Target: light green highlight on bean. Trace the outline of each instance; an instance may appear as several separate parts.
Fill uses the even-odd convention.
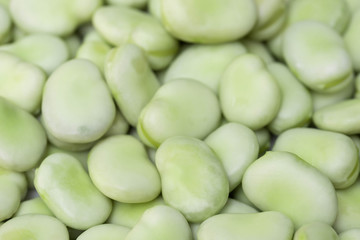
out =
[[[81,234],[76,240],[100,240],[98,239],[105,240],[124,240],[128,233],[129,233],[130,229],[126,227],[113,224],[101,224],[103,225],[98,225],[91,228],[90,228]]]
[[[309,223],[302,226],[296,231],[293,240],[338,240],[339,238],[337,234],[333,228],[330,225],[319,222],[312,222],[314,223]]]
[[[114,49],[109,52],[105,60],[105,74],[107,83],[114,98],[119,108],[128,122],[133,126],[137,125],[139,116],[142,110],[151,99],[159,87],[159,83],[155,75],[152,71],[147,61],[140,48],[132,44],[124,44],[123,46]]]
[[[85,35],[84,40],[77,50],[76,54],[76,58],[79,58],[86,59],[93,62],[98,67],[101,72],[104,72],[104,68],[105,60],[107,53],[111,50],[111,46],[105,42],[105,41],[94,29],[87,34]]]
[[[165,83],[178,78],[188,78],[196,80],[207,86],[216,93],[218,92],[219,83],[222,75],[226,68],[236,57],[245,53],[246,51],[245,47],[240,42],[233,42],[231,43],[208,45],[193,45],[185,47],[175,59],[166,71],[164,77],[164,81]]]
[[[189,226],[186,220],[182,214],[174,209],[170,207],[166,206],[155,206],[155,207],[148,209],[143,215],[140,220],[129,233],[125,239],[126,240],[166,240],[170,239],[175,240],[191,240],[191,231]]]
[[[242,40],[242,42],[248,51],[250,53],[256,55],[260,57],[264,63],[268,64],[274,62],[274,59],[270,52],[264,44],[260,42],[255,41],[248,39],[244,39],[246,40]]]
[[[359,204],[360,198],[360,178],[354,184],[349,187],[345,189],[337,190],[336,193],[338,200],[338,212],[336,220],[334,224],[334,229],[339,233],[355,228],[360,228],[360,208]]]
[[[220,84],[219,95],[221,107],[224,115],[227,120],[231,122],[238,122],[254,130],[260,129],[270,123],[278,113],[281,102],[281,95],[280,90],[276,82],[262,61],[258,56],[251,54],[244,54],[235,59],[228,67],[223,74]]]
[[[349,99],[354,96],[354,91],[355,89],[354,84],[355,86],[354,81],[351,81],[345,88],[333,93],[321,93],[313,91],[311,91],[312,100],[314,112],[324,107],[338,103],[344,100]],[[353,78],[353,75],[349,77]]]
[[[201,224],[197,234],[198,240],[228,240],[239,239],[274,240],[291,240],[294,230],[293,224],[289,218],[278,212],[270,212],[239,214],[220,214],[209,218]]]
[[[54,217],[43,215],[30,214],[13,218],[3,224],[0,228],[0,239],[13,240],[24,239],[35,240],[47,240],[51,239],[62,240],[69,240],[69,234],[64,224]]]
[[[346,46],[352,61],[354,70],[358,72],[360,71],[360,46],[359,48],[360,32],[359,27],[358,27],[360,23],[360,9],[354,13],[351,19],[351,21],[343,37]]]
[[[89,174],[96,187],[105,195],[110,198],[120,202],[131,203],[140,203],[150,201],[154,199],[160,194],[161,188],[160,177],[154,165],[148,158],[145,148],[142,143],[132,136],[122,135],[119,135],[107,138],[93,147],[89,154],[88,162]]]
[[[11,17],[6,7],[0,3],[0,44],[2,44],[6,42],[10,39],[11,35],[12,23]]]
[[[337,201],[334,187],[329,179],[312,166],[293,154],[285,152],[267,152],[264,156],[255,161],[247,170],[244,175],[242,183],[243,190],[250,201],[263,211],[278,211],[289,217],[297,228],[304,224],[317,221],[332,225],[335,220],[337,212]]]
[[[74,32],[79,25],[90,20],[96,9],[102,4],[102,0],[54,0],[50,1],[44,0],[15,0],[10,2],[10,9],[13,19],[17,26],[26,32],[33,33],[47,33],[62,36],[67,36]]]
[[[65,42],[60,38],[56,36],[48,34],[31,34],[24,37],[10,44],[4,45],[0,47],[0,50],[12,53],[22,59],[39,67],[43,70],[49,75],[60,65],[70,58],[69,51]]]
[[[360,240],[360,228],[354,228],[356,229],[351,229],[340,233],[339,236],[339,240]]]
[[[152,68],[156,70],[162,69],[169,65],[170,62],[176,53],[178,48],[178,41],[165,31],[165,30],[159,21],[152,16],[130,8],[118,6],[106,6],[97,10],[93,18],[93,23],[95,28],[104,39],[113,45],[120,47],[127,43],[136,45],[143,50]]]
[[[42,91],[45,83],[46,77],[44,73],[41,69],[34,65],[30,63],[24,61],[12,54],[0,50],[0,63],[1,61],[0,70],[0,96],[3,97],[26,111],[31,113],[35,113],[39,110],[42,96]]]
[[[162,184],[162,195],[166,203],[182,212],[188,221],[193,222],[200,222],[215,214],[221,210],[226,203],[229,191],[229,185],[225,171],[220,161],[207,144],[200,140],[194,138],[178,136],[168,139],[158,149],[156,155],[156,165],[160,173]]]
[[[322,130],[307,128],[295,128],[284,132],[276,140],[273,149],[275,151],[283,151],[295,154],[316,168],[330,179],[336,188],[346,188],[353,184],[356,180],[359,173],[359,164],[358,151],[351,138],[343,134]]]
[[[39,197],[24,201],[20,204],[20,205],[14,216],[15,217],[16,217],[29,214],[37,214],[41,215],[54,216],[53,214],[40,197]]]
[[[151,201],[143,203],[130,203],[114,202],[112,211],[110,216],[108,220],[106,220],[110,223],[119,225],[124,226],[129,228],[133,228],[138,222],[146,210],[147,210],[155,206],[161,205],[165,205],[165,204],[164,200],[160,197],[157,198]]]
[[[223,125],[211,133],[204,141],[216,154],[223,165],[229,180],[229,190],[231,191],[240,183],[244,173],[247,168],[253,161],[257,159],[259,151],[259,146],[257,138],[253,131],[244,125],[236,123],[228,123]]]
[[[185,79],[178,79],[169,82],[161,86],[147,106],[142,110],[137,128],[138,133],[142,141],[147,145],[153,147],[158,147],[162,142],[171,137],[176,136],[187,136],[202,139],[210,133],[219,125],[221,116],[219,103],[217,97],[209,88],[195,80]]]
[[[269,129],[275,134],[279,134],[288,129],[296,127],[302,127],[308,124],[311,118],[313,110],[312,105],[312,101],[311,96],[308,90],[297,80],[286,66],[282,64],[278,63],[273,63],[268,65],[269,72],[271,73],[278,84],[281,92],[282,98],[280,109],[276,117],[272,121],[269,125]]]
[[[250,38],[260,41],[271,39],[275,35],[280,31],[285,24],[286,20],[286,4],[284,0],[255,0],[257,7],[258,15],[258,19],[256,24],[250,34]]]
[[[199,0],[195,1],[189,0],[161,0],[161,9],[162,23],[169,32],[177,38],[187,42],[198,43],[221,43],[235,40],[245,36],[254,26],[257,20],[257,12],[256,5],[253,0]]]
[[[87,60],[77,59],[66,62],[60,66],[49,78],[45,85],[43,96],[42,109],[42,116],[45,127],[49,133],[59,140],[66,143],[71,143],[86,144],[97,140],[105,134],[110,127],[115,117],[115,106],[105,83],[100,72],[94,64]]]
[[[335,92],[345,87],[351,79],[352,71],[352,66],[350,57],[346,50],[342,39],[337,32],[324,24],[314,21],[303,21],[292,25],[285,31],[283,46],[283,51],[286,62],[294,74],[301,82],[314,91],[323,92]]]
[[[76,229],[83,230],[102,223],[107,219],[111,211],[111,201],[103,195],[93,184],[78,160],[69,155],[61,153],[57,153],[47,157],[36,171],[35,181],[35,187],[40,196],[45,203],[55,216],[68,226]]]
[[[148,1],[149,0],[107,0],[107,3],[111,5],[122,5],[135,8],[143,8],[147,5]]]
[[[315,112],[313,117],[313,121],[318,128],[325,130],[333,131],[342,133],[347,134],[356,134],[360,133],[360,99],[348,99],[350,100],[345,100],[322,108]]]
[[[351,13],[346,1],[342,0],[315,0],[317,1],[309,0],[291,0],[289,3],[288,19],[289,25],[306,20],[313,20],[321,22],[329,26],[339,33],[342,33],[347,27],[351,17]]]
[[[14,171],[23,172],[31,169],[36,166],[44,151],[47,143],[45,133],[42,127],[39,123],[33,116],[2,98],[0,96],[0,133],[1,131],[0,140],[0,167]],[[21,151],[19,151],[19,146],[21,146]]]

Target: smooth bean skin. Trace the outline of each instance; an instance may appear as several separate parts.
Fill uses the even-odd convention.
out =
[[[16,25],[24,31],[30,33],[47,33],[62,36],[66,36],[70,34],[82,23],[89,21],[97,8],[102,4],[102,0],[87,0],[83,1],[75,0],[76,1],[68,0],[54,0],[50,1],[44,0],[15,0],[10,2],[9,8]]]
[[[215,214],[221,210],[226,203],[229,191],[229,185],[226,173],[220,161],[207,144],[200,140],[194,138],[178,136],[166,140],[158,149],[156,155],[156,165],[160,173],[162,184],[162,194],[163,198],[167,204],[179,210],[186,218],[189,222],[200,222]]]
[[[87,151],[71,151],[65,150],[61,148],[55,146],[51,144],[49,144],[46,149],[45,154],[44,152],[43,159],[55,153],[63,153],[68,154],[72,156],[78,160],[81,164],[83,168],[87,171],[88,171],[87,161],[89,152]]]
[[[219,97],[222,110],[225,117],[228,121],[241,123],[253,130],[259,129],[265,126],[272,121],[277,114],[281,103],[281,95],[280,90],[276,82],[272,76],[268,71],[265,65],[258,56],[251,54],[243,54],[235,59],[227,68],[224,73],[220,82]]]
[[[313,91],[311,91],[311,95],[312,99],[313,109],[315,112],[320,109],[324,107],[338,103],[344,100],[352,98],[354,95],[355,86],[354,88],[354,81],[351,81],[345,88],[333,93],[321,93]],[[350,77],[353,78],[353,76]]]
[[[344,88],[351,81],[352,69],[352,65],[350,57],[346,50],[342,39],[336,31],[322,23],[314,21],[302,21],[291,25],[286,31],[284,36],[283,49],[285,60],[289,67],[297,78],[305,85],[312,90],[320,92],[334,92]]]
[[[243,177],[242,186],[246,195],[253,204],[263,211],[278,211],[289,217],[293,222],[296,228],[310,222],[317,221],[332,225],[335,221],[337,210],[337,200],[334,187],[329,179],[312,166],[293,154],[285,152],[268,152],[257,160],[248,168]]]
[[[257,22],[255,26],[251,32],[249,37],[256,40],[261,41],[270,39],[280,31],[286,22],[286,2],[283,0],[255,0],[254,2],[256,3],[258,11],[258,18]]]
[[[236,200],[246,204],[251,207],[256,208],[256,206],[248,199],[243,190],[242,185],[243,184],[240,184],[232,191],[230,196]]]
[[[0,96],[3,97],[26,111],[31,113],[35,113],[39,111],[41,102],[42,95],[42,91],[45,83],[46,77],[43,71],[38,67],[30,63],[24,61],[12,54],[0,51],[0,60],[1,64],[0,69],[0,82],[1,86],[0,92]]]
[[[161,0],[160,6],[161,10],[162,23],[169,32],[177,38],[187,42],[196,43],[203,43],[207,44],[212,43],[219,43],[231,41],[244,37],[253,27],[257,20],[257,13],[256,6],[253,0],[200,0],[196,1],[188,0]]]
[[[168,34],[159,21],[150,15],[144,13],[137,10],[121,6],[106,6],[97,10],[93,18],[93,23],[95,28],[102,37],[111,44],[120,47],[124,44],[135,44],[143,50],[152,69],[159,70],[164,68],[169,65],[169,64],[177,52],[178,48],[178,41]]]
[[[0,221],[6,220],[12,217],[17,210],[20,204],[21,200],[21,194],[19,190],[15,187],[11,185],[8,184],[8,182],[0,182],[0,193],[1,191],[0,198]]]
[[[11,34],[12,22],[11,18],[6,7],[0,3],[0,44],[2,44],[6,42],[10,39]]]
[[[125,238],[129,232],[131,230],[128,228],[123,226],[112,224],[101,224],[103,225],[98,225],[90,228],[88,229],[76,238],[76,240],[100,240],[98,239],[105,240],[125,240]]]
[[[49,78],[45,85],[42,104],[42,117],[46,130],[57,139],[66,143],[73,143],[86,144],[97,140],[105,134],[110,127],[115,117],[115,106],[106,85],[98,68],[91,61],[80,59],[76,59],[67,62],[60,66]]]
[[[106,196],[117,201],[127,203],[140,203],[150,201],[154,199],[160,194],[161,188],[160,177],[155,167],[149,159],[146,152],[145,148],[142,143],[132,136],[124,135],[118,135],[104,139],[92,148],[89,154],[88,161],[89,174],[91,179],[97,188]]]
[[[336,220],[334,224],[334,229],[339,233],[355,228],[360,228],[360,208],[359,204],[360,198],[360,179],[358,179],[353,185],[345,189],[337,190],[336,193],[338,200],[338,212]]]
[[[359,174],[359,163],[358,150],[350,137],[343,134],[316,129],[306,128],[294,128],[282,133],[277,139],[273,148],[274,151],[283,151],[295,154],[305,161],[312,165],[329,178],[337,189],[346,188],[353,184],[356,180]]]
[[[78,160],[69,155],[61,153],[56,153],[47,157],[36,171],[34,183],[37,191],[42,199],[55,216],[68,226],[76,229],[83,230],[102,223],[107,219],[111,211],[111,201],[103,195],[93,184]]]
[[[340,233],[339,236],[339,240],[360,240],[360,228],[353,228],[355,229],[351,229]]]
[[[229,43],[208,45],[192,45],[184,48],[174,60],[165,73],[164,78],[165,83],[178,78],[188,78],[196,80],[207,86],[216,93],[218,92],[219,84],[221,76],[226,68],[236,57],[245,53],[246,51],[245,47],[240,42],[233,42]]]
[[[223,209],[219,212],[219,214],[232,213],[230,214],[239,213],[254,213],[258,212],[256,209],[245,204],[236,200],[229,198]],[[190,226],[192,231],[193,239],[193,240],[197,240],[197,233],[201,223],[191,223]]]
[[[128,122],[133,126],[137,125],[139,116],[142,110],[155,94],[160,85],[155,75],[152,71],[145,57],[140,48],[132,44],[125,44],[120,47],[111,50],[108,54],[105,60],[105,68],[104,70],[107,83],[114,98],[119,108]]]
[[[244,45],[248,51],[248,52],[256,55],[260,57],[264,63],[268,64],[274,62],[274,59],[270,52],[264,44],[260,42],[248,39],[245,39],[241,41]]]
[[[337,234],[333,228],[330,225],[319,222],[314,222],[303,225],[299,228],[295,233],[293,240],[339,240],[339,238]]]
[[[288,23],[290,25],[294,23],[306,20],[313,20],[321,22],[329,26],[339,33],[344,32],[347,27],[351,17],[350,9],[346,3],[346,1],[340,0],[319,0],[315,1],[309,0],[293,0],[289,2]]]
[[[231,191],[240,183],[246,169],[258,156],[259,150],[259,146],[257,138],[253,131],[242,124],[234,123],[228,123],[223,125],[211,133],[204,141],[216,154],[222,163],[228,177],[229,183],[229,190]]]
[[[32,214],[28,214],[30,215],[26,215],[13,218],[3,224],[0,228],[0,239],[9,240],[27,239],[46,240],[52,239],[61,240],[69,240],[69,234],[64,224],[57,219],[51,216]]]
[[[68,49],[70,58],[74,58],[75,57],[78,50],[81,44],[81,41],[80,36],[74,34],[69,36],[68,36],[64,38],[64,40]]]
[[[279,212],[269,211],[270,212],[235,214],[220,214],[209,218],[200,225],[197,235],[198,240],[231,240],[235,239],[268,240],[291,240],[294,230],[293,224],[289,218]]]
[[[313,121],[318,128],[321,129],[326,130],[343,133],[348,135],[360,133],[360,99],[348,99],[350,100],[345,100],[322,108],[315,112],[313,116]]]
[[[107,222],[123,226],[130,228],[133,228],[141,218],[145,211],[155,206],[161,205],[165,205],[165,204],[164,200],[160,197],[157,198],[151,201],[143,203],[130,203],[114,202],[112,211],[107,221]]]
[[[115,119],[114,120],[112,125],[105,135],[105,137],[110,136],[116,135],[125,134],[128,132],[129,128],[130,127],[128,122],[126,120],[123,115],[120,111],[116,111]]]
[[[54,216],[53,214],[40,197],[37,197],[35,198],[23,201],[20,205],[18,209],[14,215],[14,217],[16,217],[29,214],[36,214],[41,215]]]
[[[254,208],[246,204],[234,199],[230,198],[228,198],[227,202],[224,207],[220,212],[220,214],[231,213],[257,213],[258,211]]]
[[[285,65],[278,63],[273,63],[268,65],[269,72],[271,73],[278,84],[282,95],[282,100],[279,112],[269,125],[269,128],[273,133],[278,135],[288,129],[296,127],[300,127],[304,126],[308,124],[311,118],[313,110],[312,105],[312,101],[311,96],[309,92],[293,75],[289,69]]]
[[[80,58],[89,60],[93,62],[98,67],[101,72],[104,72],[104,65],[107,53],[111,50],[111,46],[94,30],[86,34],[84,40],[77,50],[76,53],[76,58]]]
[[[25,197],[27,193],[27,181],[25,175],[22,173],[9,170],[2,168],[0,168],[0,182],[5,184],[6,185],[11,185],[18,189],[20,192],[20,194],[21,198],[25,198]]]
[[[358,72],[360,71],[360,56],[359,58],[360,52],[360,48],[358,43],[360,39],[360,31],[358,27],[360,23],[360,9],[354,13],[351,19],[351,21],[346,31],[343,36],[345,44],[347,48],[353,64],[353,68]]]
[[[107,3],[113,5],[124,5],[129,7],[138,8],[143,8],[147,5],[148,1],[149,0],[107,0]]]
[[[271,135],[268,129],[267,128],[264,128],[254,131],[257,137],[259,145],[259,155],[261,155],[267,151],[269,148],[270,150],[271,142]]]
[[[55,146],[66,151],[73,151],[75,152],[86,151],[90,150],[91,147],[94,146],[95,142],[85,143],[70,143],[62,141],[54,137],[50,132],[46,132],[49,142]]]
[[[40,159],[46,147],[47,142],[45,132],[41,125],[39,123],[33,116],[4,99],[0,97],[0,167],[10,170],[21,172],[29,170],[35,167]],[[19,146],[21,146],[21,151],[19,151]]]
[[[0,47],[0,50],[12,53],[22,59],[39,67],[46,72],[47,75],[49,75],[60,65],[70,58],[69,52],[66,44],[64,40],[56,36],[49,34],[31,34],[20,39],[10,44],[4,45]]]
[[[358,0],[345,0],[348,5],[350,10],[352,13],[353,15],[360,7],[360,1]]]
[[[169,82],[161,86],[152,99],[141,112],[137,128],[137,131],[142,141],[147,145],[151,147],[157,147],[168,138],[175,136],[188,136],[203,139],[219,125],[221,116],[220,106],[217,97],[209,88],[195,80],[185,79],[178,79]]]
[[[132,229],[126,237],[125,240],[166,240],[170,239],[175,240],[191,240],[191,231],[187,221],[181,213],[174,209],[170,207],[166,206],[155,206],[155,207],[148,209],[143,215],[140,220]]]
[[[358,74],[355,79],[355,88],[356,90],[354,98],[360,98],[360,74]]]

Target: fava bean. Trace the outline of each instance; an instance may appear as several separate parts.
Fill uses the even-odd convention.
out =
[[[207,218],[215,214],[223,208],[226,203],[229,191],[229,185],[225,171],[220,161],[207,144],[200,140],[193,138],[180,136],[167,139],[158,149],[156,155],[156,165],[159,171],[162,183],[162,195],[166,203],[182,212],[189,222],[198,222],[203,221]]]

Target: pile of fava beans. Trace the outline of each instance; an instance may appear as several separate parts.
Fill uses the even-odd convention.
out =
[[[359,169],[360,141],[360,6],[360,0],[0,0],[0,240],[360,240],[360,186]]]

